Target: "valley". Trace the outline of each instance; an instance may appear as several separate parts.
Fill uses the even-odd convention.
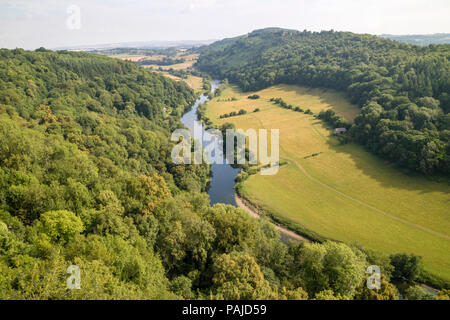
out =
[[[333,91],[286,85],[278,85],[261,91],[244,93],[234,86],[225,87],[220,96],[207,103],[207,117],[218,126],[230,122],[243,129],[254,128],[280,128],[280,158],[289,164],[282,167],[277,175],[272,176],[252,175],[238,187],[239,193],[277,221],[297,231],[307,230],[327,238],[347,242],[356,242],[368,248],[388,253],[407,252],[422,256],[428,271],[450,279],[450,262],[448,254],[450,248],[448,207],[450,188],[447,184],[435,182],[419,176],[402,173],[392,165],[372,155],[354,143],[341,145],[337,138],[332,135],[332,128],[310,115],[283,109],[269,101],[272,97],[279,97],[292,105],[311,110],[315,115],[323,109],[331,108],[349,120],[353,120],[359,108],[352,105],[340,94]],[[245,109],[247,114],[221,119],[220,115]],[[256,100],[247,99],[252,93],[261,96]],[[257,107],[261,111],[253,112]]]
[[[423,46],[407,44],[405,35],[398,42],[370,34],[339,31],[312,31],[267,27],[251,31],[241,27],[242,35],[216,41],[150,42],[131,42],[137,47],[87,44],[59,50],[42,47],[28,51],[17,46],[0,50],[0,283],[0,300],[36,300],[212,300],[328,300],[450,300],[450,45],[440,44],[424,45],[438,36],[420,36]],[[229,160],[233,153],[252,160],[257,142],[253,132],[260,132],[259,159],[251,165]],[[236,135],[215,146],[213,135],[229,137],[230,131]],[[249,130],[247,143],[235,129]],[[187,28],[185,36],[200,37]],[[240,147],[229,147],[236,138]],[[200,10],[191,4],[190,11]]]

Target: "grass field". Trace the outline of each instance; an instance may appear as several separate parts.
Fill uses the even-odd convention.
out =
[[[182,54],[178,54],[177,57],[186,59],[185,60],[185,62],[168,66],[162,66],[163,69],[169,69],[180,70],[190,68],[194,65],[198,58],[198,54],[192,54],[188,55]]]
[[[229,87],[223,91],[221,96],[208,102],[207,115],[214,123],[232,122],[241,129],[253,128],[280,129],[280,157],[289,163],[280,169],[277,175],[272,176],[252,175],[242,186],[243,195],[257,205],[272,213],[281,220],[292,222],[328,238],[348,242],[356,242],[368,248],[388,253],[405,252],[423,256],[425,270],[450,281],[450,186],[445,183],[438,183],[422,177],[406,175],[382,160],[365,151],[361,146],[354,144],[340,145],[337,139],[331,135],[331,129],[310,115],[283,109],[269,102],[271,97],[279,97],[289,103],[317,113],[323,109],[333,108],[337,113],[352,121],[359,109],[352,105],[341,95],[331,90],[310,89],[302,87],[281,85],[256,92],[262,98],[255,100],[246,99],[251,93],[241,93],[236,87]],[[249,111],[246,115],[220,119],[220,115],[242,109]],[[259,112],[253,113],[254,108],[260,108]]]
[[[147,65],[144,67],[151,68],[156,68],[156,69],[160,68],[164,70],[170,70],[168,69],[178,70],[182,70],[190,68],[194,65],[198,58],[198,54],[193,54],[187,55],[183,53],[180,53],[173,57],[174,59],[178,58],[182,58],[186,60],[182,63],[164,66],[155,65],[149,64],[151,65]],[[147,60],[157,60],[157,59],[153,59],[151,58],[155,56],[149,56],[149,58],[144,59]],[[159,58],[158,60],[160,60],[163,58]],[[157,56],[160,57],[162,56]]]
[[[176,70],[184,70],[192,67],[198,58],[198,54],[193,54],[187,55],[183,52],[179,52],[174,58],[184,58],[185,62],[178,64],[171,65],[167,66],[149,65],[142,66],[147,69],[152,69],[156,72],[160,73],[167,77],[177,81],[185,81],[192,89],[198,93],[202,90],[203,84],[203,80],[201,77],[190,75],[185,79],[170,74],[167,70],[171,69]],[[156,55],[152,56],[148,56],[143,59],[152,61],[161,60],[164,56],[162,55]],[[122,59],[130,60],[134,61],[132,56],[128,55],[123,55]],[[139,60],[136,56],[135,61]],[[160,72],[158,69],[164,70]]]
[[[154,64],[146,65],[142,66],[147,69],[152,69],[156,72],[160,73],[169,78],[173,80],[180,81],[185,81],[192,89],[198,93],[202,90],[203,84],[203,78],[191,75],[190,75],[185,79],[172,75],[168,71],[169,69],[178,70],[184,70],[190,68],[194,65],[198,58],[199,54],[186,54],[185,51],[180,49],[180,51],[172,58],[182,58],[186,60],[182,63],[165,66],[161,66]],[[123,53],[125,54],[118,54],[109,56],[111,57],[136,62],[142,60],[155,61],[159,61],[168,56],[163,55],[153,55],[147,56],[141,55],[129,54]],[[160,72],[158,69],[164,70]]]
[[[203,78],[191,75],[189,75],[187,79],[183,79],[194,91],[198,92],[202,90],[203,86]]]
[[[173,58],[175,59],[182,58],[186,60],[182,63],[165,66],[160,66],[155,64],[145,65],[144,68],[153,68],[167,70],[171,69],[176,70],[181,70],[190,68],[194,65],[198,58],[199,54],[187,54],[183,51],[179,51]],[[159,61],[168,56],[163,55],[148,55],[150,56],[131,54],[124,53],[122,54],[118,54],[109,56],[123,60],[127,60],[135,62],[142,60],[151,61]]]
[[[190,75],[185,79],[181,78],[164,71],[155,71],[157,70],[153,71],[161,74],[173,80],[178,81],[183,81],[187,83],[196,93],[200,93],[202,91],[203,85],[203,78],[191,75]]]
[[[110,57],[111,57],[123,60],[127,60],[135,62],[146,58],[146,56],[142,55],[131,54],[123,53],[121,54],[110,55]]]

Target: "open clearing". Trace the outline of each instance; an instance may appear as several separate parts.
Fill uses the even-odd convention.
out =
[[[246,99],[251,93],[242,93],[235,87],[230,86],[223,91],[221,96],[208,102],[207,115],[214,123],[232,122],[241,129],[255,128],[280,129],[280,158],[289,162],[280,169],[277,175],[272,176],[252,175],[243,185],[243,195],[257,205],[274,214],[277,218],[303,227],[328,238],[348,242],[356,242],[368,248],[388,253],[405,252],[422,256],[426,270],[449,281],[450,279],[450,186],[445,183],[438,183],[422,177],[405,175],[391,165],[367,152],[357,144],[340,145],[337,139],[331,135],[331,128],[310,115],[280,108],[268,101],[273,97],[279,97],[289,103],[304,109],[310,109],[316,114],[323,109],[333,108],[337,113],[352,121],[359,109],[348,103],[343,96],[331,90],[311,89],[297,86],[279,85],[255,93],[262,98],[255,100]],[[220,115],[242,109],[248,111],[246,115],[220,119]],[[253,113],[254,108],[260,108],[259,112]]]

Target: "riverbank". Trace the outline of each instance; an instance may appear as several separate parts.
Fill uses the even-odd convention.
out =
[[[238,207],[246,211],[253,217],[258,219],[262,217],[261,216],[253,206],[247,201],[242,198],[240,198],[236,193],[235,198],[235,200]],[[288,238],[295,240],[300,241],[310,242],[310,240],[306,238],[301,236],[285,227],[276,224],[272,222],[271,222],[277,230],[281,232],[282,234]]]

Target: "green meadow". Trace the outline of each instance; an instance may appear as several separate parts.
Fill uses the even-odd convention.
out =
[[[358,114],[358,107],[349,103],[345,97],[334,91],[286,85],[279,85],[257,92],[243,93],[233,86],[226,87],[222,93],[207,104],[207,117],[216,124],[231,122],[241,129],[255,128],[280,129],[280,158],[288,163],[280,168],[278,174],[272,176],[252,175],[242,184],[241,193],[246,198],[287,225],[309,230],[324,237],[345,242],[355,242],[367,248],[388,253],[413,253],[422,257],[425,269],[435,275],[450,281],[450,186],[446,183],[435,182],[424,177],[405,174],[388,163],[364,150],[362,146],[352,143],[342,145],[332,134],[332,128],[310,115],[282,108],[270,102],[270,98],[281,98],[288,103],[317,114],[320,110],[332,108],[339,115],[351,120]],[[248,114],[221,119],[220,115],[245,109]],[[257,93],[261,98],[252,101],[246,97]],[[261,111],[253,112],[257,107]]]

